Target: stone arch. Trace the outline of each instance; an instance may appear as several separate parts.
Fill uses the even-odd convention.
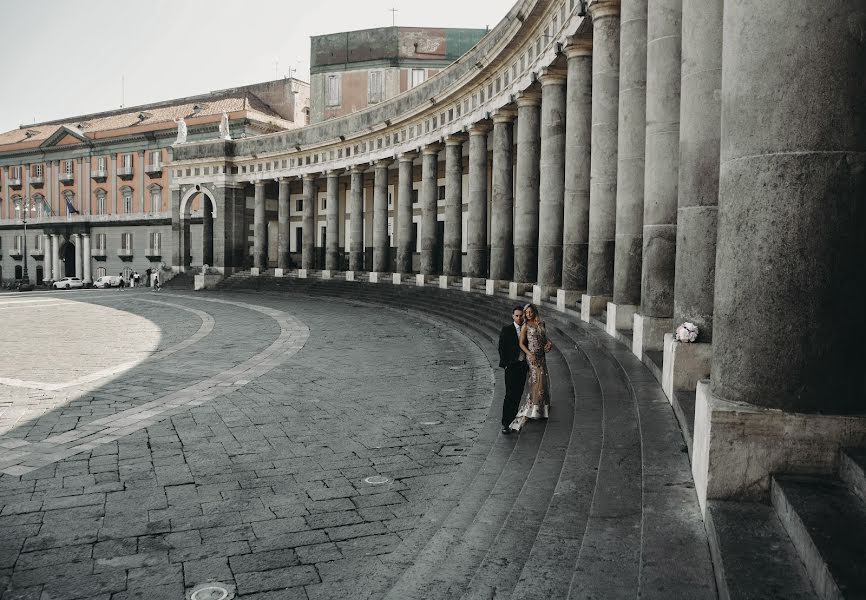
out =
[[[215,198],[211,190],[204,185],[197,184],[188,188],[181,197],[180,206],[180,211],[181,219],[188,218],[193,197],[198,193],[209,199],[212,210],[212,215],[215,220],[218,217],[217,212],[217,207]]]
[[[202,204],[202,227],[201,244],[198,249],[201,265],[213,266],[214,258],[214,222],[217,217],[217,203],[212,191],[204,185],[198,184],[188,188],[182,195],[179,208],[181,235],[181,267],[185,270],[192,266],[193,259],[196,249],[192,249],[191,220],[191,209],[194,200],[199,193],[207,204]]]

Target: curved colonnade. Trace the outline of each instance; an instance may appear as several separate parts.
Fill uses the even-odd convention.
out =
[[[289,274],[290,198],[299,188],[303,209],[300,278],[319,268],[324,279],[343,271],[342,248],[348,251],[347,281],[363,276],[372,282],[452,285],[461,276],[463,289],[532,297],[580,312],[584,321],[600,319],[610,335],[630,340],[634,354],[646,361],[663,352],[665,392],[697,389],[693,471],[700,499],[766,497],[772,472],[790,470],[831,471],[840,445],[866,445],[866,428],[857,416],[866,408],[863,379],[851,376],[863,362],[857,345],[864,332],[864,209],[866,126],[856,107],[866,105],[866,53],[862,52],[864,15],[856,0],[831,0],[818,7],[804,0],[590,0],[586,8],[573,1],[521,0],[479,44],[448,69],[407,93],[371,109],[299,130],[230,141],[198,142],[174,146],[175,269],[186,264],[179,199],[195,186],[206,188],[215,202],[213,265],[227,275],[248,267],[247,189],[253,191],[253,273],[261,272],[273,260],[279,276]],[[274,189],[278,208],[278,257],[268,256],[266,205]],[[675,344],[669,334],[682,321],[696,322],[701,332],[696,344]],[[318,188],[326,188],[326,209],[319,210]],[[317,233],[326,225],[326,243]]]

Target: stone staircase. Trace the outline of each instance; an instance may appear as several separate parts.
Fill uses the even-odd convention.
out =
[[[191,290],[194,288],[194,273],[180,272],[175,274],[169,279],[163,282],[161,285],[162,289]]]
[[[664,394],[651,373],[621,344],[598,329],[544,306],[542,310],[556,348],[549,356],[554,398],[552,418],[545,423],[530,423],[520,435],[499,435],[500,399],[504,394],[502,378],[497,372],[495,397],[485,427],[446,493],[434,503],[416,528],[385,561],[386,567],[366,577],[369,590],[332,589],[333,598],[351,592],[356,597],[397,599],[584,598],[716,598],[710,553],[679,428]],[[496,340],[516,301],[503,297],[413,285],[369,284],[339,280],[304,279],[236,274],[219,283],[218,289],[308,295],[418,312],[451,322],[484,350],[494,367],[498,362]]]

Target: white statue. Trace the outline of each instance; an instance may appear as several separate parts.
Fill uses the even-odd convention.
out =
[[[175,144],[181,143],[185,143],[187,139],[187,126],[183,117],[175,120],[178,126],[178,130],[177,137]]]
[[[227,140],[231,140],[229,125],[229,118],[226,112],[223,110],[221,121],[219,127],[220,139]]]

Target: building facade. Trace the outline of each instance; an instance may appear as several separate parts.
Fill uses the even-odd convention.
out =
[[[26,266],[28,280],[37,284],[75,275],[88,282],[106,274],[114,275],[158,269],[170,258],[171,223],[170,190],[172,176],[166,166],[171,160],[171,145],[178,140],[178,120],[183,118],[187,141],[221,136],[220,126],[225,114],[230,138],[238,138],[302,126],[308,121],[308,84],[292,79],[286,79],[120,110],[31,125],[0,135],[0,282],[10,283],[23,279]],[[202,230],[208,220],[197,198],[190,206],[193,242],[201,249]],[[201,250],[193,254],[194,264],[206,264],[209,257]],[[26,237],[23,224],[25,215],[28,223]]]

